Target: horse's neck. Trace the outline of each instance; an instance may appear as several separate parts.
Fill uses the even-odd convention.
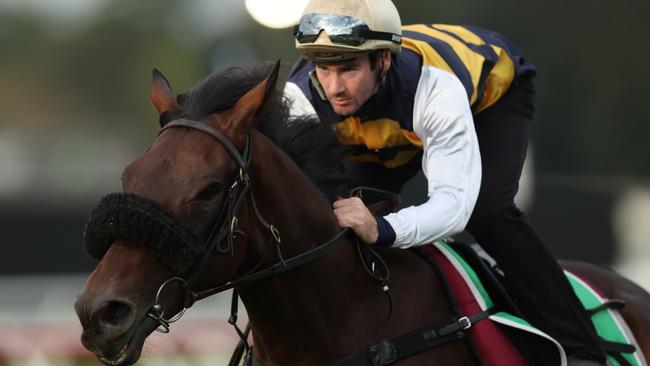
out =
[[[389,298],[381,289],[381,284],[370,276],[356,254],[356,247],[344,237],[334,251],[312,262],[279,275],[239,288],[250,319],[255,343],[255,357],[265,364],[323,364],[357,351],[383,338],[395,337],[426,325],[443,323],[451,316],[451,310],[442,287],[430,265],[410,251],[393,251],[385,256],[387,265],[391,266],[391,279],[396,285],[391,289]],[[288,257],[303,253],[327,241],[340,231],[330,206],[284,154],[280,152],[263,137],[253,153],[251,176],[255,197],[258,201],[260,210],[270,223],[279,226],[282,239],[282,251]],[[461,349],[441,348],[433,353],[434,360],[446,365],[469,354],[459,342]],[[452,363],[460,365],[472,364],[466,360]],[[267,239],[269,234],[257,232],[258,240],[260,235]],[[416,355],[415,364],[431,363],[418,360]],[[277,256],[270,254],[274,262],[278,261]],[[274,253],[274,248],[267,248],[268,253]]]
[[[256,132],[252,137],[256,141],[250,170],[253,193],[261,212],[267,215],[269,223],[281,229],[283,248],[289,253],[298,254],[328,240],[338,233],[339,229],[336,219],[329,203],[307,177],[303,175],[292,161],[265,137]]]
[[[357,260],[353,245],[345,237],[340,239],[339,243],[334,251],[312,262],[275,277],[245,287],[240,290],[255,331],[257,345],[262,347],[267,339],[270,343],[283,342],[299,347],[300,342],[314,342],[331,335],[336,328],[346,326],[348,316],[354,313],[353,304],[366,294],[361,292],[376,292],[377,288]],[[251,177],[255,198],[262,213],[270,223],[280,228],[281,246],[285,258],[306,252],[334,237],[340,231],[330,206],[288,158],[265,140],[262,146],[256,146],[251,167]],[[303,338],[307,334],[311,336],[309,340]],[[273,254],[274,248],[266,248]],[[277,261],[276,255],[270,256]]]

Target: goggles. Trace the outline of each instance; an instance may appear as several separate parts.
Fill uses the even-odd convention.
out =
[[[295,39],[301,44],[314,42],[318,37],[321,31],[326,31],[331,42],[344,45],[353,46],[359,46],[369,40],[383,40],[401,44],[401,36],[396,34],[386,32],[372,31],[369,26],[358,19],[350,16],[331,14],[311,13],[302,16],[299,24],[295,26],[294,31]]]

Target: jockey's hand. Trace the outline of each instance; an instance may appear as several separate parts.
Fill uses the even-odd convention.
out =
[[[351,228],[361,240],[368,244],[373,244],[377,242],[378,236],[378,230],[376,218],[374,216],[365,205],[361,199],[357,197],[336,200],[333,204],[334,213],[338,221],[339,226]]]

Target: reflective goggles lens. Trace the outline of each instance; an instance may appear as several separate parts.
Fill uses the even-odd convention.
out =
[[[349,16],[330,14],[311,13],[305,15],[301,18],[300,22],[294,29],[294,36],[299,43],[310,43],[315,41],[323,30],[327,32],[331,42],[341,44],[352,46],[359,46],[367,41],[371,39],[380,40],[386,40],[398,43],[401,43],[401,36],[386,32],[377,32],[370,30],[369,26],[356,18]]]

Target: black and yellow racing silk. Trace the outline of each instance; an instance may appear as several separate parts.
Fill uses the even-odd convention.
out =
[[[508,39],[494,32],[471,26],[432,24],[403,25],[402,52],[394,58],[382,88],[365,103],[354,115],[345,117],[336,114],[329,103],[320,96],[309,76],[315,65],[301,58],[291,71],[288,81],[296,84],[312,104],[322,122],[332,125],[341,143],[352,146],[357,150],[351,158],[360,162],[379,163],[386,168],[395,168],[412,164],[419,164],[422,143],[413,131],[413,110],[414,98],[423,67],[435,67],[456,75],[466,90],[473,113],[477,114],[496,103],[505,93],[516,78],[535,73],[535,67]]]

